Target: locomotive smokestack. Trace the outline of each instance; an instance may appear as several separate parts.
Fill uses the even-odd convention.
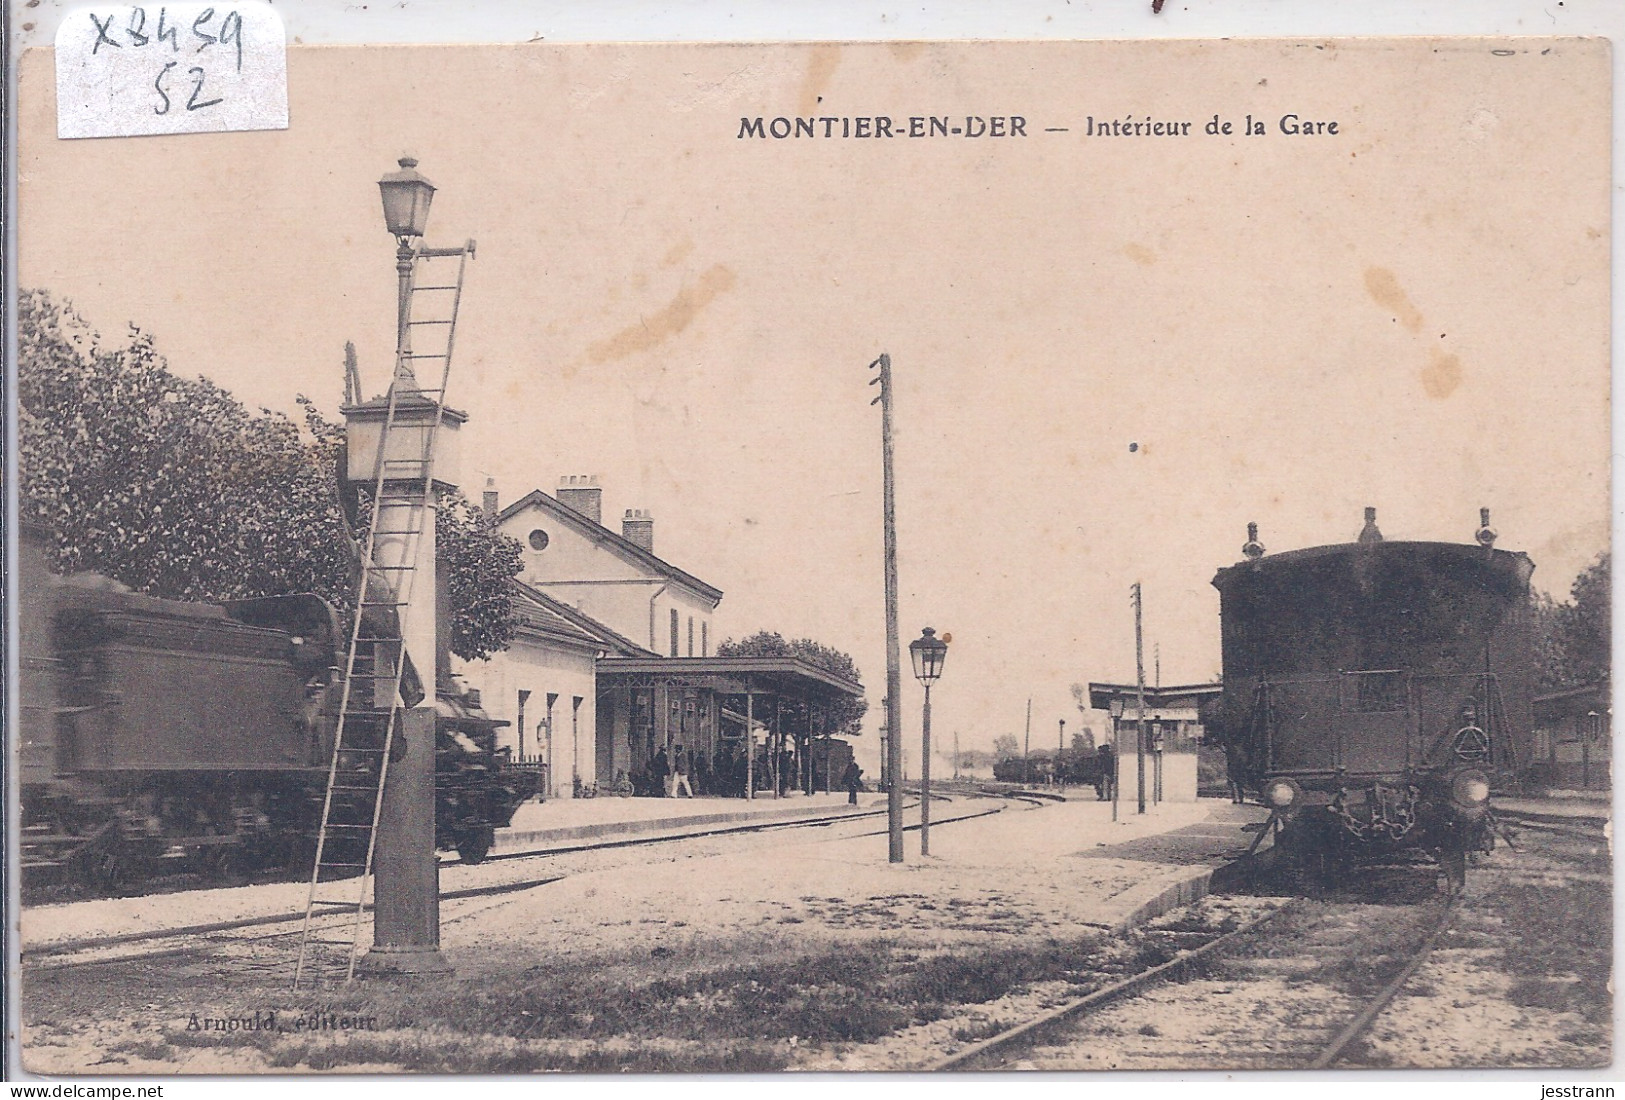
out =
[[[1490,526],[1490,510],[1486,508],[1480,508],[1480,526],[1475,535],[1476,541],[1487,550],[1492,550],[1498,534]]]
[[[1242,549],[1243,555],[1250,560],[1256,560],[1265,554],[1265,548],[1258,540],[1258,524],[1250,521],[1247,526],[1247,540]]]
[[[1382,542],[1383,537],[1376,524],[1376,508],[1367,506],[1365,510],[1365,524],[1356,541],[1363,544]]]

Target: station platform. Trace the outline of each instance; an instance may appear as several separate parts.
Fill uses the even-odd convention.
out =
[[[491,853],[499,854],[591,843],[620,838],[632,838],[765,823],[789,823],[807,819],[861,815],[885,808],[885,794],[860,791],[857,807],[849,805],[846,792],[805,794],[795,791],[777,800],[770,795],[749,800],[738,798],[622,798],[560,799],[529,802],[519,807],[510,826],[497,831]]]
[[[576,955],[602,954],[605,962],[716,950],[803,950],[884,940],[932,952],[979,944],[1045,943],[1055,937],[1118,933],[1205,896],[1215,869],[1244,852],[1254,836],[1242,826],[1266,819],[1264,809],[1215,800],[1157,806],[1141,816],[1126,802],[1113,822],[1110,805],[1088,796],[1033,804],[965,796],[934,804],[929,856],[920,855],[917,804],[906,814],[905,862],[889,863],[880,796],[872,796],[877,816],[847,829],[784,832],[765,851],[759,847],[573,874],[493,908],[445,927],[443,945],[476,972],[488,955],[491,965],[513,965],[531,951],[543,957],[565,942]],[[947,817],[979,809],[985,815],[942,825]]]

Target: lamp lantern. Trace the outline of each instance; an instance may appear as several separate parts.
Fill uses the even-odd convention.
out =
[[[928,686],[940,677],[945,659],[948,644],[935,636],[934,628],[924,627],[921,637],[910,643],[909,647],[915,675],[922,683]]]
[[[416,170],[418,161],[411,157],[403,157],[398,162],[401,170],[389,173],[379,180],[379,185],[386,223],[389,233],[398,238],[421,237],[425,232],[431,201],[436,189],[430,181]]]

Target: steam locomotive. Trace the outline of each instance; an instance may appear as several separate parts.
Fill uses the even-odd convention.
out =
[[[1221,595],[1223,686],[1219,719],[1232,769],[1270,810],[1277,848],[1312,883],[1325,883],[1362,861],[1409,850],[1428,853],[1442,866],[1449,890],[1464,886],[1469,853],[1493,845],[1492,791],[1515,781],[1531,728],[1529,584],[1533,566],[1526,554],[1497,550],[1485,508],[1474,545],[1383,540],[1370,507],[1358,541],[1266,556],[1252,523],[1241,563],[1220,569],[1212,582]]]
[[[21,837],[24,880],[68,879],[105,893],[123,893],[152,875],[182,869],[226,882],[275,867],[308,872],[314,851],[340,699],[338,675],[346,635],[331,606],[312,594],[208,604],[154,598],[92,573],[56,578],[45,567],[44,531],[24,528],[19,544],[20,735]],[[477,692],[437,692],[437,844],[477,863],[520,803],[537,791],[536,777],[496,748],[496,723],[480,711]]]

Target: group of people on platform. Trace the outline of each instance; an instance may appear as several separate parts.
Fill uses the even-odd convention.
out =
[[[775,778],[772,756],[767,746],[758,747],[753,767],[748,768],[743,746],[723,744],[710,756],[676,743],[655,753],[644,768],[629,773],[618,769],[611,791],[614,795],[675,798],[688,797],[744,797],[748,783],[759,792],[772,792]],[[798,756],[787,747],[778,756],[777,782],[780,795],[802,787]],[[863,789],[862,768],[851,761],[836,780],[840,788],[848,791],[850,801],[856,803],[856,794]]]
[[[748,782],[758,791],[772,791],[774,778],[772,755],[767,747],[758,747],[753,768],[749,767],[743,746],[723,744],[711,755],[676,744],[657,751],[644,768],[635,771],[627,780],[633,794],[651,797],[744,797]],[[798,761],[795,753],[787,748],[779,753],[777,777],[781,794],[798,787]]]

